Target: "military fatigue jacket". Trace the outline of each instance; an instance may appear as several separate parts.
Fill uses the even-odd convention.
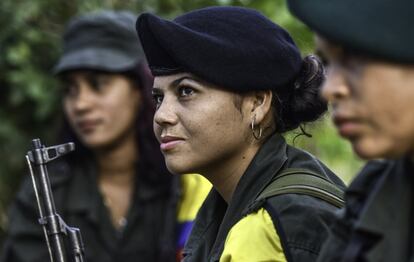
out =
[[[341,187],[345,186],[335,175],[313,156],[308,153],[288,145],[280,135],[274,135],[262,146],[241,178],[236,188],[231,201],[228,205],[216,190],[212,189],[198,214],[188,241],[184,249],[184,261],[188,262],[219,261],[235,261],[231,258],[223,259],[222,254],[228,244],[226,240],[229,233],[234,226],[257,208],[252,205],[258,195],[273,178],[286,168],[303,168],[321,174]],[[322,200],[307,195],[291,194],[286,194],[272,197],[265,202],[260,208],[264,208],[271,216],[273,232],[277,232],[283,247],[283,251],[287,261],[295,261],[308,262],[315,261],[321,246],[327,235],[326,224],[333,220],[337,208]],[[254,252],[242,261],[257,261],[257,256]],[[269,224],[263,225],[252,224],[252,227],[265,227]],[[256,244],[247,240],[246,246]],[[278,261],[275,256],[271,261]],[[243,231],[236,234],[243,235]],[[258,239],[263,242],[267,239]]]
[[[414,170],[409,161],[402,159],[393,161],[370,161],[352,183],[346,193],[346,209],[339,213],[337,221],[332,226],[329,238],[324,246],[318,261],[323,262],[395,262],[413,262],[414,239],[413,222],[413,193],[414,185],[413,180]]]
[[[52,189],[55,199],[57,211],[68,225],[80,228],[85,248],[86,262],[100,262],[175,261],[176,251],[176,198],[172,197],[174,188],[158,187],[146,184],[137,176],[132,205],[126,218],[125,224],[122,230],[116,230],[112,223],[107,209],[97,187],[95,172],[94,168],[88,165],[69,166],[64,163],[49,168]],[[37,222],[39,215],[30,179],[26,179],[10,212],[10,218],[8,234],[2,254],[2,262],[44,262],[49,261],[49,257],[46,244],[41,226]],[[139,164],[139,174],[146,172],[152,172],[150,167]]]

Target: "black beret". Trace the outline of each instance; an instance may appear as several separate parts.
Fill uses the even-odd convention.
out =
[[[190,72],[209,82],[234,91],[241,91],[276,89],[287,84],[294,79],[301,69],[302,61],[300,53],[292,39],[286,31],[252,8],[228,7],[212,7],[196,10],[182,15],[171,21],[165,20],[149,13],[142,14],[137,20],[136,27],[148,62],[152,72],[156,76],[184,72]]]
[[[54,69],[54,73],[58,74],[68,70],[79,69],[92,69],[113,72],[120,72],[129,70],[142,61],[145,61],[145,57],[137,35],[135,29],[136,15],[126,11],[102,11],[97,13],[88,14],[76,17],[69,22],[64,33],[63,40],[63,54]]]
[[[371,56],[391,61],[403,63],[414,63],[414,0],[399,0],[395,1],[387,0],[288,0],[289,7],[292,13],[307,24],[312,29],[327,39],[348,49]]]

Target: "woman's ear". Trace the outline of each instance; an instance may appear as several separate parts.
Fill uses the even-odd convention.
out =
[[[255,117],[255,124],[257,125],[261,125],[270,111],[271,111],[271,105],[272,97],[273,95],[271,90],[266,90],[262,91],[255,91],[252,93],[253,105],[251,112],[251,117]]]

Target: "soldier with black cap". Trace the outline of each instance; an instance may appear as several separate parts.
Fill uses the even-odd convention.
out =
[[[317,119],[326,111],[327,105],[319,96],[319,88],[324,78],[324,72],[321,64],[313,55],[302,59],[298,49],[287,32],[255,10],[237,7],[210,7],[187,13],[169,21],[148,13],[139,16],[136,27],[154,78],[153,97],[157,107],[154,119],[154,130],[169,170],[174,173],[200,173],[213,184],[213,188],[200,210],[184,251],[184,261],[315,261],[322,243],[327,236],[324,223],[333,219],[333,214],[341,204],[340,194],[343,183],[320,161],[308,153],[287,145],[281,134]],[[325,190],[314,190],[319,181],[326,186]]]
[[[134,27],[136,16],[128,11],[103,11],[75,17],[67,26],[63,40],[63,53],[54,69],[55,74],[62,80],[63,91],[62,100],[65,115],[62,142],[74,141],[77,149],[65,159],[53,166],[49,170],[57,211],[67,223],[80,228],[85,248],[86,260],[90,262],[177,261],[180,244],[185,241],[189,227],[210,186],[193,175],[187,175],[178,179],[172,176],[165,167],[164,160],[152,130],[153,107],[150,95],[150,89],[153,79],[150,73]],[[40,226],[37,222],[38,212],[31,182],[26,180],[9,214],[10,223],[2,261],[7,262],[43,262],[49,260],[46,243]]]
[[[317,46],[328,62],[327,79],[322,91],[323,95],[332,103],[333,118],[340,134],[351,142],[354,150],[360,157],[371,160],[355,178],[346,194],[346,208],[332,226],[332,232],[325,245],[319,261],[323,262],[332,261],[365,261],[369,262],[388,261],[414,261],[413,201],[414,193],[413,167],[414,161],[414,20],[414,1],[410,0],[389,1],[385,0],[314,0],[310,1],[298,0],[289,0],[290,10],[317,33]]]

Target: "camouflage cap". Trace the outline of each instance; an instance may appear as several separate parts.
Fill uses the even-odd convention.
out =
[[[60,59],[54,68],[54,73],[57,74],[70,70],[79,69],[90,69],[107,71],[112,72],[119,72],[129,70],[145,59],[144,54],[135,30],[136,15],[126,11],[100,11],[102,12],[88,14],[76,17],[69,22],[65,31],[63,38],[63,53]]]

